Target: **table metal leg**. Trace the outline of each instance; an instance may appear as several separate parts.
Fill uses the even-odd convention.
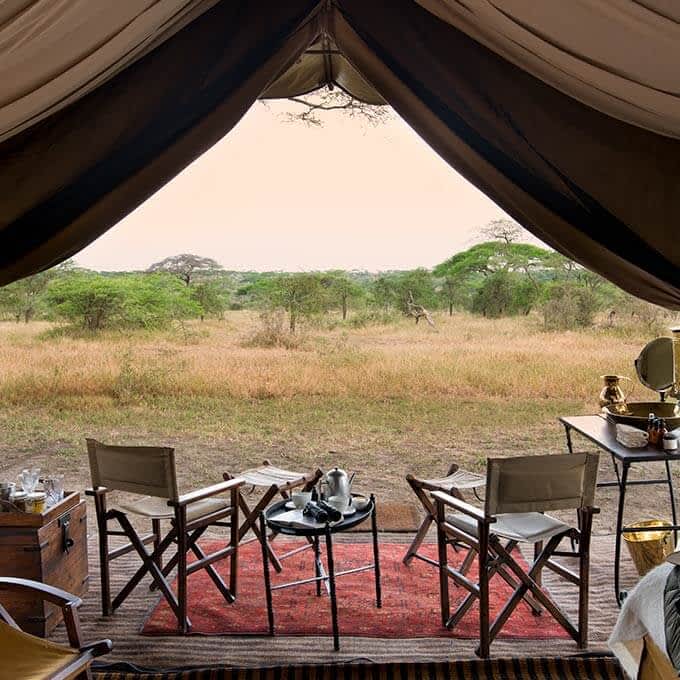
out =
[[[332,535],[328,524],[325,531],[328,569],[328,578],[330,589],[331,610],[333,631],[334,650],[339,651],[339,637],[336,594],[335,571],[333,551],[332,540]]]
[[[567,447],[569,454],[573,453],[573,449],[571,435],[571,429],[569,425],[565,424],[564,424],[566,439]]]
[[[669,461],[667,459],[665,462],[670,498],[671,503],[672,521],[674,526],[677,526],[677,515],[674,491],[674,489]],[[678,535],[677,530],[674,530],[674,541],[677,545]]]
[[[629,465],[623,462],[622,466],[619,489],[619,497],[617,517],[615,543],[614,580],[614,585],[617,604],[621,606],[626,594],[620,592],[620,570],[621,544],[626,488]]]
[[[621,481],[618,464],[616,457],[612,454],[611,453],[611,458],[617,481],[620,487]]]
[[[275,633],[275,628],[273,607],[270,574],[270,569],[269,554],[267,548],[267,541],[260,541],[262,552],[262,556],[267,609],[268,618],[269,634],[273,636]],[[266,525],[264,511],[260,515],[260,530],[262,536],[266,536]]]
[[[315,535],[313,538],[313,543],[315,566],[315,577],[317,578],[316,585],[316,593],[317,597],[321,597],[321,580],[319,580],[322,573],[322,569],[320,559],[320,549],[318,536]]]
[[[378,535],[377,522],[377,509],[374,495],[371,495],[371,500],[373,504],[373,509],[371,519],[373,546],[374,569],[375,579],[376,601],[376,608],[382,608],[381,579]]]

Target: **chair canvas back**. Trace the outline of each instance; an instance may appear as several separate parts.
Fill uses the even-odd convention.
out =
[[[487,469],[486,513],[491,516],[502,513],[538,512],[588,507],[593,506],[598,466],[598,455],[593,453],[529,456],[489,459]]]
[[[93,488],[104,487],[108,489],[177,500],[179,496],[175,467],[174,449],[163,447],[133,446],[116,446],[106,445],[92,439],[87,439],[87,444]]]

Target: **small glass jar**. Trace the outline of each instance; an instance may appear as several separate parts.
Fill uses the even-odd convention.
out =
[[[26,512],[31,513],[43,513],[46,508],[46,494],[43,492],[33,492],[35,493],[28,494],[26,498],[25,505]]]
[[[26,512],[26,503],[27,493],[24,491],[15,491],[11,499],[12,504],[21,512]]]
[[[664,451],[678,452],[678,437],[675,433],[671,432],[667,432],[663,437],[662,443]]]

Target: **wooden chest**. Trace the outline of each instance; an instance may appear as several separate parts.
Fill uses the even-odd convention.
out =
[[[60,588],[76,595],[81,595],[86,591],[88,582],[86,504],[77,493],[68,493],[62,502],[43,513],[0,513],[0,576],[20,577],[38,581]],[[60,610],[55,606],[29,597],[12,594],[4,594],[2,603],[24,631],[45,637],[61,622]]]

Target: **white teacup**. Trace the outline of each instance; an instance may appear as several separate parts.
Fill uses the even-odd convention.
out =
[[[296,509],[303,509],[307,503],[311,501],[312,496],[312,492],[293,492],[291,495],[291,499]]]
[[[344,496],[330,496],[326,501],[329,505],[338,511],[343,512],[347,510],[349,506],[349,502],[351,498]]]

